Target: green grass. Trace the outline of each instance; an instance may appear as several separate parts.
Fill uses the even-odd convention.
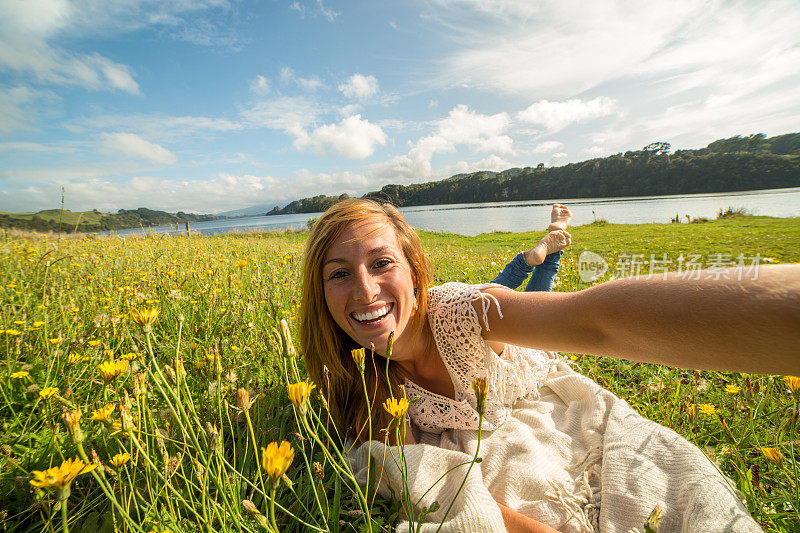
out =
[[[12,218],[24,220],[30,220],[35,216],[47,221],[57,223],[60,221],[66,224],[73,226],[79,222],[82,224],[98,224],[100,219],[107,214],[93,211],[73,212],[69,210],[63,210],[63,216],[60,209],[51,209],[49,210],[43,210],[38,212],[22,213],[0,212],[0,215],[6,215]]]
[[[12,238],[0,243],[0,270],[3,280],[0,315],[0,523],[10,531],[51,531],[62,529],[61,506],[53,491],[33,491],[29,482],[32,470],[43,470],[82,453],[61,422],[64,409],[82,409],[83,451],[104,463],[104,479],[89,472],[78,477],[67,500],[67,518],[72,532],[120,529],[126,531],[260,531],[258,518],[246,512],[241,501],[250,500],[264,514],[269,506],[269,483],[260,484],[260,446],[287,439],[297,452],[288,474],[294,485],[280,484],[276,493],[278,525],[285,531],[309,530],[291,518],[291,513],[322,529],[352,531],[367,525],[347,478],[336,476],[330,456],[336,440],[313,441],[288,401],[284,384],[290,371],[281,355],[284,346],[277,332],[281,318],[296,328],[302,249],[307,233],[241,234],[211,237],[98,239]],[[796,531],[800,501],[797,468],[797,403],[780,377],[689,371],[572,354],[576,367],[626,400],[643,415],[671,427],[704,450],[743,493],[754,517],[769,531]],[[578,255],[585,249],[600,254],[611,263],[607,277],[615,276],[622,254],[676,258],[695,253],[705,265],[712,254],[768,258],[772,262],[800,262],[800,219],[741,217],[696,224],[592,225],[570,228],[574,245],[565,253],[555,290],[572,291],[588,287],[577,276]],[[488,282],[513,254],[533,245],[544,232],[486,234],[473,237],[421,232],[437,281]],[[114,434],[110,426],[87,417],[105,404],[126,405],[134,426],[130,433]],[[130,370],[105,386],[97,370],[100,362],[133,353]],[[145,305],[161,309],[150,335],[132,322],[129,312]],[[375,526],[397,520],[398,503],[378,499],[372,511]],[[779,447],[784,457],[780,466],[765,459],[760,447]],[[237,407],[237,389],[248,390],[252,403],[247,414]],[[131,461],[117,468],[109,465],[114,454],[131,453]],[[325,408],[313,393],[309,410],[325,418]],[[58,386],[58,396],[42,400],[39,390]],[[714,405],[715,415],[702,414],[696,405]],[[30,375],[12,379],[11,374],[21,370]],[[735,394],[725,390],[726,384],[740,388]],[[118,406],[112,420],[122,419]]]

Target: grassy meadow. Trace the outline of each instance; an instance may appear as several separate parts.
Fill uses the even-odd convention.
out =
[[[171,531],[388,531],[408,502],[384,500],[357,486],[341,456],[343,448],[318,390],[294,389],[291,403],[286,386],[304,378],[302,359],[293,357],[299,303],[300,269],[305,233],[268,233],[216,236],[111,238],[6,237],[0,244],[2,302],[0,324],[0,524],[3,531]],[[698,445],[744,495],[748,509],[767,531],[800,531],[798,408],[800,382],[777,376],[691,371],[570,354],[579,370],[625,399],[643,415],[668,426]],[[589,286],[579,278],[578,255],[588,249],[610,262],[604,279],[647,272],[652,253],[661,270],[736,265],[740,255],[748,267],[756,256],[760,264],[800,262],[800,218],[737,217],[697,224],[591,225],[572,228],[573,244],[564,255],[554,290],[575,291]],[[456,281],[488,282],[515,253],[531,246],[544,232],[486,234],[475,237],[420,232],[434,268],[435,282]]]

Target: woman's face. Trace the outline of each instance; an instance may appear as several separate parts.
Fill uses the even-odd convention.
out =
[[[393,227],[383,219],[375,218],[350,224],[329,249],[324,259],[322,270],[325,297],[328,309],[334,320],[345,333],[361,346],[366,347],[373,343],[377,352],[384,355],[389,333],[395,331],[395,344],[402,343],[401,339],[415,311],[415,286],[410,266],[403,252]]]

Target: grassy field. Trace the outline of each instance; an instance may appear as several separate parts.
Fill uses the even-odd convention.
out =
[[[300,267],[305,233],[166,238],[93,239],[16,238],[0,243],[2,306],[0,333],[0,523],[5,531],[183,531],[359,531],[384,529],[398,518],[401,502],[366,499],[337,455],[342,448],[316,390],[296,408],[288,399],[286,385],[303,377],[302,362],[291,357],[292,348],[280,322],[294,335],[299,302]],[[699,446],[740,489],[752,514],[769,531],[800,531],[800,484],[798,473],[798,400],[783,377],[690,371],[568,354],[580,370],[625,399],[643,415],[669,426]],[[651,253],[668,270],[736,264],[740,256],[746,265],[800,261],[800,219],[741,217],[698,224],[592,225],[572,228],[573,245],[564,255],[555,290],[572,291],[588,287],[578,276],[578,255],[586,249],[608,260],[608,272],[600,281],[633,273],[647,274]],[[494,233],[471,237],[421,232],[438,281],[488,282],[513,255],[534,243],[543,233]],[[294,448],[294,459],[283,477],[288,457],[267,444],[285,440]],[[47,471],[77,457],[83,463]],[[152,323],[142,309],[159,309]]]

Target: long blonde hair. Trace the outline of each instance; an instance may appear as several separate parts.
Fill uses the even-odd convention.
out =
[[[430,280],[430,264],[417,235],[402,215],[394,206],[364,199],[347,199],[329,208],[314,224],[306,244],[303,265],[301,316],[301,342],[307,370],[326,399],[336,422],[346,435],[359,443],[367,440],[367,404],[357,368],[351,356],[351,350],[360,347],[340,329],[331,316],[326,303],[323,284],[322,267],[325,256],[339,235],[352,223],[376,219],[384,221],[393,228],[411,271],[415,289],[417,306],[409,326],[410,332],[419,331],[425,326],[427,309],[427,290]],[[400,387],[405,377],[397,362],[389,361],[389,383],[386,383],[384,371],[386,359],[378,354],[371,357],[368,349],[365,361],[365,379],[371,403],[373,438],[380,438],[380,430],[388,426],[389,416],[380,405],[390,396],[390,387],[395,396],[401,395]]]

